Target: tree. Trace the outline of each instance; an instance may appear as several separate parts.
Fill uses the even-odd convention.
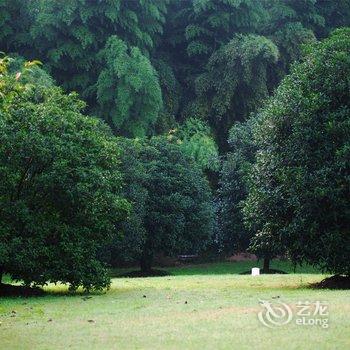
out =
[[[34,0],[29,11],[36,13],[31,28],[31,34],[35,44],[34,49],[39,51],[39,57],[43,57],[44,62],[48,64],[54,77],[68,90],[76,90],[82,93],[87,98],[94,92],[94,88],[99,72],[98,64],[96,60],[100,50],[104,48],[109,38],[113,35],[124,41],[130,46],[136,46],[144,53],[150,51],[157,40],[157,36],[161,33],[166,9],[166,2],[159,0],[151,0],[146,2],[113,0],[100,2],[93,2],[86,0],[72,0],[67,3],[59,2],[55,0]]]
[[[14,280],[23,280],[25,284],[43,285],[49,282],[61,282],[69,284],[72,290],[82,285],[86,290],[106,288],[109,284],[109,277],[103,264],[96,257],[99,247],[118,233],[118,226],[126,215],[129,205],[121,195],[120,150],[108,128],[96,119],[85,116],[80,112],[85,106],[74,93],[66,95],[59,88],[25,82],[33,71],[34,63],[27,62],[23,71],[13,75],[7,72],[8,59],[4,58],[0,63],[0,171],[1,175],[0,194],[0,273],[9,273]]]
[[[168,140],[178,145],[184,154],[193,158],[203,171],[217,171],[219,168],[218,149],[210,129],[208,125],[202,120],[194,118],[188,118],[184,124],[177,128],[170,130],[168,136]]]
[[[154,254],[162,252],[171,256],[180,253],[197,253],[206,247],[211,236],[213,225],[213,210],[209,185],[202,173],[193,160],[182,153],[178,146],[169,143],[165,138],[157,137],[150,140],[121,140],[123,149],[122,165],[126,183],[123,194],[133,203],[132,211],[127,222],[123,225],[124,237],[120,245],[119,254],[130,260],[138,261],[144,274],[150,273],[152,265]]]
[[[228,148],[225,146],[229,129],[235,121],[244,121],[249,114],[257,108],[263,99],[267,97],[269,92],[268,77],[268,72],[276,63],[279,57],[279,53],[278,49],[272,41],[264,37],[249,34],[245,35],[237,34],[229,43],[223,46],[211,56],[207,65],[206,72],[199,76],[196,82],[196,90],[198,98],[198,103],[202,111],[203,117],[207,117],[217,136],[222,151]]]
[[[255,155],[255,146],[252,141],[252,119],[244,123],[237,122],[231,129],[229,139],[230,151],[226,156],[221,167],[218,193],[219,213],[219,240],[221,249],[225,252],[231,254],[235,252],[239,252],[246,251],[249,245],[252,234],[245,226],[242,212],[243,202],[246,198],[248,193],[248,177]]]
[[[227,0],[193,0],[192,5],[193,9],[190,15],[190,21],[185,30],[186,39],[188,40],[187,52],[189,56],[196,56],[201,58],[205,57],[209,57],[218,49],[229,41],[235,33],[240,33],[255,32],[267,19],[266,13],[262,5],[261,1],[255,0],[225,1]]]
[[[248,221],[257,228],[257,234],[253,242],[256,249],[264,249],[267,245],[271,247],[286,247],[294,263],[307,262],[332,273],[350,275],[350,204],[349,181],[350,163],[350,87],[348,77],[350,73],[350,28],[335,31],[328,39],[319,43],[309,46],[301,63],[294,66],[290,74],[285,78],[273,97],[261,111],[261,119],[254,131],[257,147],[257,159],[252,172],[251,185],[244,209]]]
[[[259,258],[263,259],[263,272],[268,273],[270,269],[270,261],[279,254],[283,253],[282,247],[272,240],[269,240],[259,232],[257,234],[257,229],[258,219],[263,220],[265,212],[258,217],[256,212],[251,213],[255,215],[253,220],[247,220],[245,214],[248,194],[251,194],[251,176],[255,161],[257,149],[253,136],[253,132],[260,121],[260,115],[252,115],[245,123],[237,123],[231,128],[230,132],[229,143],[231,150],[226,156],[220,174],[220,184],[218,192],[219,200],[219,238],[221,249],[225,252],[231,254],[235,252],[250,251],[256,254]],[[275,209],[271,200],[264,208],[268,211]],[[265,173],[258,173],[256,180],[262,179]],[[256,243],[259,239],[259,245]]]
[[[326,2],[320,6],[321,1],[307,0],[303,1],[275,0],[251,1],[194,0],[183,3],[176,1],[170,2],[163,37],[156,51],[165,52],[181,87],[180,105],[177,117],[178,122],[193,117],[200,117],[209,121],[215,133],[221,154],[228,151],[227,139],[229,130],[236,121],[245,121],[251,112],[255,112],[260,106],[262,99],[269,95],[288,71],[292,62],[300,59],[302,45],[312,42],[321,32],[346,21],[347,6],[346,2]],[[260,54],[267,53],[268,47],[272,42],[278,53],[278,61],[264,56],[251,63],[248,58],[254,59],[254,55],[260,55],[253,49],[260,48]],[[229,50],[225,50],[233,39],[239,37],[245,38],[245,50],[243,44],[237,45],[235,55]],[[246,89],[247,83],[242,76],[252,63],[253,78]],[[340,19],[334,22],[326,20],[327,8],[332,8],[335,17]],[[229,60],[236,60],[237,74],[230,74]],[[253,46],[247,51],[249,41]],[[242,67],[239,67],[240,55]]]
[[[34,85],[35,86],[37,85],[49,88],[55,85],[53,78],[45,71],[41,62],[37,60],[32,61],[27,63],[23,57],[13,54],[5,58],[5,62],[7,59],[6,70],[9,76],[19,74],[18,79],[19,84],[30,86]]]
[[[350,26],[350,4],[349,0],[340,0],[336,1],[328,0],[318,0],[315,4],[320,14],[324,19],[324,25],[316,28],[317,37],[323,38],[328,36],[330,32],[335,28],[346,27]]]
[[[269,82],[271,87],[276,88],[282,79],[289,71],[290,65],[295,61],[300,59],[303,45],[315,41],[315,28],[324,27],[324,20],[316,6],[315,1],[311,0],[300,1],[286,0],[279,1],[271,0],[263,0],[264,7],[268,13],[269,19],[264,26],[260,29],[262,34],[266,36],[272,40],[278,48],[280,56],[278,61],[274,68],[270,73]]]
[[[116,133],[122,135],[163,134],[191,117],[200,118],[208,122],[214,133],[221,154],[228,151],[227,141],[229,130],[236,121],[244,121],[261,106],[261,100],[273,91],[288,72],[292,62],[300,59],[302,46],[328,34],[333,28],[350,24],[350,0],[190,0],[186,1],[170,0],[127,1],[121,0],[96,1],[84,0],[1,0],[0,5],[0,51],[15,52],[29,60],[40,56],[46,69],[66,91],[77,91],[87,104],[87,113],[105,118]],[[106,45],[110,48],[112,39],[123,43],[116,52],[106,52]],[[274,44],[279,56],[277,61],[268,52]],[[257,80],[246,81],[249,70]],[[120,130],[116,127],[122,120],[124,124]],[[126,130],[129,118],[132,130]],[[232,69],[237,73],[225,76]],[[237,43],[234,54],[232,41]],[[230,60],[235,62],[235,67],[230,67]],[[121,73],[121,69],[127,70],[127,75]],[[122,78],[117,77],[117,72],[122,74]],[[159,89],[163,92],[160,98]]]
[[[152,59],[152,63],[155,68],[157,72],[158,77],[160,86],[162,93],[163,107],[159,113],[155,127],[155,134],[157,135],[165,133],[172,129],[176,126],[176,120],[179,112],[180,106],[180,98],[181,94],[180,85],[175,75],[174,70],[166,58],[162,57],[159,57]]]
[[[27,10],[27,2],[23,0],[0,0],[0,52],[9,52],[22,51],[28,42],[29,36],[29,29],[32,19]]]
[[[162,96],[157,74],[147,57],[146,58],[136,46],[129,50],[126,44],[115,36],[113,36],[108,39],[105,49],[100,52],[100,56],[104,63],[104,67],[99,76],[97,82],[97,97],[101,115],[119,134],[131,137],[140,137],[152,134],[153,129],[159,113],[162,107]]]
[[[162,52],[167,57],[181,87],[180,106],[178,115],[176,116],[178,121],[188,118],[199,116],[193,102],[196,97],[195,88],[195,79],[204,71],[210,56],[221,47],[229,42],[236,33],[245,33],[254,32],[267,18],[260,1],[252,0],[233,1],[215,0],[194,0],[183,2],[172,0],[169,5],[162,39],[157,48],[157,52]]]
[[[68,91],[77,91],[87,103],[88,111],[93,114],[105,116],[110,123],[110,127],[115,127],[111,116],[106,114],[106,105],[113,106],[116,95],[123,96],[126,100],[142,96],[141,92],[135,95],[128,91],[135,90],[136,80],[143,79],[144,84],[151,78],[147,98],[162,98],[158,93],[158,82],[154,83],[156,77],[152,77],[154,70],[148,60],[150,53],[156,45],[162,30],[167,2],[162,0],[136,1],[127,1],[117,0],[103,1],[73,0],[62,2],[54,0],[34,0],[26,4],[26,13],[31,20],[27,31],[30,35],[31,51],[24,45],[19,53],[31,59],[40,56],[50,73],[61,86]],[[124,74],[121,83],[122,87],[115,91],[108,91],[100,107],[101,97],[101,91],[105,86],[101,81],[101,77],[114,73],[118,64],[124,67],[130,76],[128,82]],[[130,55],[124,55],[120,52],[114,53],[121,58],[132,58],[129,65],[124,61],[116,63],[117,56],[109,53],[107,61],[101,51],[106,52],[106,47],[111,45],[110,40],[119,40],[125,44],[130,51]],[[139,99],[129,101],[134,110],[131,117],[138,113],[142,114],[147,105],[139,104]],[[116,89],[117,76],[109,87]],[[162,104],[156,101],[157,109]],[[107,62],[113,62],[111,66],[106,66]],[[151,95],[155,84],[156,91]],[[127,110],[125,100],[123,108]],[[115,118],[124,119],[124,115]],[[152,113],[154,109],[146,111]]]

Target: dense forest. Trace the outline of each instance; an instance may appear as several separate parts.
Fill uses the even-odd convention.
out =
[[[86,289],[107,287],[109,282],[105,265],[136,261],[146,275],[158,253],[168,255],[205,253],[217,255],[249,250],[265,260],[264,269],[268,272],[270,260],[277,256],[288,256],[295,263],[309,262],[329,272],[349,275],[350,237],[350,28],[350,0],[0,0],[0,49],[3,53],[0,65],[0,283],[2,273],[10,273],[14,279],[41,285],[49,281],[67,282],[73,289],[82,284]]]

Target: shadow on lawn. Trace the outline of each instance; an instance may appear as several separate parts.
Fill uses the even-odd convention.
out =
[[[270,269],[266,271],[263,268],[260,272],[260,274],[287,274],[289,273],[281,270],[275,269]],[[249,271],[241,272],[240,275],[250,275],[251,273],[250,269]]]
[[[91,291],[85,291],[80,289],[73,291],[69,290],[68,286],[65,286],[58,290],[45,289],[29,287],[18,285],[1,284],[0,289],[0,298],[33,298],[31,297],[39,298],[52,296],[59,297],[79,297],[85,301],[92,298],[94,296],[99,296],[108,293],[108,290],[104,290],[98,291],[95,290]]]
[[[251,274],[251,268],[255,267],[262,267],[262,261],[251,261],[229,262],[225,261],[223,262],[219,262],[196,264],[185,264],[174,267],[164,267],[155,271],[162,273],[153,274],[150,276],[159,276],[169,274],[167,275],[180,276],[203,275],[236,275]],[[291,274],[295,273],[302,274],[320,274],[320,271],[310,266],[296,267],[290,262],[285,260],[276,260],[271,263],[270,273],[283,274]],[[115,268],[110,270],[111,274],[109,274],[114,278],[125,277],[151,277],[144,275],[134,267],[128,268]],[[261,272],[263,273],[263,269],[261,268]]]
[[[145,274],[140,271],[135,271],[135,268],[123,269],[111,269],[110,274],[111,278],[149,277],[172,276],[217,275],[239,275],[250,274],[251,267],[258,267],[262,265],[255,261],[245,261],[243,262],[221,262],[202,264],[195,264],[164,268],[165,269],[154,269],[151,274]],[[7,284],[0,284],[0,297],[30,297],[34,296],[39,297],[44,296],[75,296],[80,297],[85,300],[91,298],[87,295],[98,295],[105,294],[107,291],[91,291],[87,293],[81,289],[74,291],[69,291],[67,287],[52,288],[50,287],[44,289],[36,288],[32,288],[24,286]],[[303,274],[320,274],[321,272],[309,266],[295,268],[289,261],[275,261],[270,265],[273,272],[279,274],[292,273]],[[340,276],[340,275],[327,278],[319,282],[309,285],[310,288],[325,289],[350,289],[350,277]],[[7,282],[12,283],[9,278]]]
[[[34,288],[25,286],[17,285],[5,284],[1,283],[0,286],[0,297],[27,297],[38,296],[42,296],[46,294],[42,289],[38,288]]]
[[[171,276],[172,274],[166,270],[152,269],[151,271],[145,272],[140,270],[136,270],[122,273],[114,277],[122,277],[120,278],[127,277],[133,278],[144,277],[154,277]]]
[[[314,289],[324,289],[345,290],[350,289],[350,276],[335,275],[330,277],[329,277],[322,280],[322,281],[311,284],[310,287]]]

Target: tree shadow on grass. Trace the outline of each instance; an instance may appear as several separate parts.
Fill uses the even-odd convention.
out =
[[[289,273],[278,269],[270,269],[267,271],[266,272],[263,268],[261,271],[260,269],[260,274],[287,274]],[[251,275],[251,271],[249,270],[250,271],[241,272],[240,275]]]
[[[36,288],[18,285],[5,284],[1,283],[0,286],[0,297],[25,297],[42,296],[46,294],[45,291],[39,288]]]
[[[0,297],[11,298],[16,298],[20,297],[24,298],[39,297],[55,296],[70,297],[80,297],[84,300],[87,300],[95,296],[106,294],[108,291],[107,289],[101,290],[96,290],[86,291],[79,287],[77,290],[69,290],[69,287],[66,285],[60,285],[58,289],[52,289],[50,285],[44,289],[45,288],[22,286],[24,285],[5,284],[1,283],[0,286]]]
[[[310,288],[317,289],[324,289],[341,290],[345,290],[350,289],[350,276],[337,275],[333,275],[335,276],[328,277],[319,282],[314,283],[310,284]]]
[[[151,271],[143,272],[145,271],[138,270],[127,272],[122,273],[115,276],[117,278],[122,278],[127,277],[131,278],[146,277],[157,277],[168,276],[172,276],[172,273],[169,272],[165,270],[153,269]]]
[[[254,267],[260,267],[260,272],[264,273],[262,266],[262,261],[244,261],[230,262],[224,261],[222,262],[218,262],[203,264],[186,265],[168,269],[174,275],[228,275],[226,274],[235,275],[240,275],[251,274],[251,269]],[[270,271],[275,274],[321,274],[321,272],[311,266],[306,265],[302,266],[294,266],[289,260],[272,260]]]
[[[263,273],[262,265],[262,261],[241,261],[237,262],[219,261],[220,262],[215,262],[195,264],[184,264],[174,267],[156,268],[156,271],[161,271],[161,274],[155,274],[146,276],[137,271],[137,267],[125,268],[112,268],[110,271],[110,278],[133,277],[168,276],[170,275],[175,276],[210,275],[238,275],[251,274],[251,268],[256,267],[261,267],[261,273]],[[296,267],[290,262],[286,260],[274,260],[271,264],[272,273],[279,274],[321,274],[323,273],[313,267],[306,265],[302,267],[298,266]]]

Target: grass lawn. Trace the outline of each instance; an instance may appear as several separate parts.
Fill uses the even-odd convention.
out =
[[[250,268],[253,263],[244,262],[240,263],[220,263],[169,269],[173,276],[146,278],[114,278],[111,288],[106,294],[94,294],[87,297],[79,294],[69,295],[62,286],[47,286],[48,295],[42,297],[22,298],[0,298],[0,349],[193,349],[350,349],[350,291],[332,290],[316,290],[309,288],[308,284],[325,278],[312,268],[297,269],[295,273],[287,275],[268,275],[256,277],[236,274]],[[298,301],[305,302],[327,301],[329,308],[329,328],[325,329],[318,325],[297,325],[295,321],[296,305]],[[263,310],[258,299],[268,300],[274,303],[282,301],[291,306],[294,315],[290,324],[269,328],[261,324],[258,319],[258,313]],[[283,262],[275,262],[272,267],[292,272],[292,266]]]

